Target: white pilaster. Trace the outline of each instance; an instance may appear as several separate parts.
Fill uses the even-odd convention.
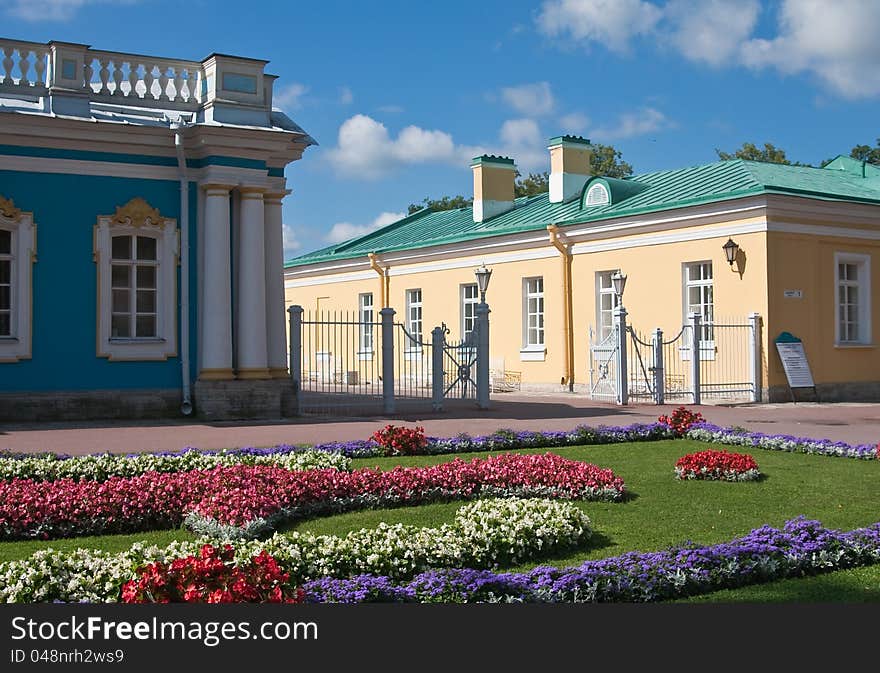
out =
[[[203,294],[200,300],[200,311],[202,315],[201,344],[199,344],[200,360],[199,378],[205,380],[233,379],[232,356],[231,284],[230,269],[230,185],[210,183],[200,185],[204,191],[204,214],[202,250],[200,255],[203,265],[200,274],[202,281]]]
[[[265,213],[265,267],[266,289],[266,314],[268,365],[272,378],[288,378],[286,317],[284,295],[283,262],[283,235],[282,198],[291,192],[287,190],[280,192],[266,193],[263,201]]]
[[[267,340],[266,259],[265,244],[265,214],[262,188],[252,187],[240,187],[239,192],[241,201],[240,214],[239,259],[236,324],[237,358],[237,375],[239,379],[269,379]]]

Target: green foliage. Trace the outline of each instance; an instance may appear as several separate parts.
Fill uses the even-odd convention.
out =
[[[514,194],[517,198],[521,197],[532,196],[549,191],[549,172],[537,173],[531,173],[523,179],[517,170],[517,177],[514,188]]]
[[[633,167],[628,163],[622,160],[622,153],[610,145],[605,145],[598,143],[592,143],[592,153],[590,158],[591,172],[593,175],[597,175],[615,178],[625,178],[633,175]]]
[[[407,214],[410,215],[423,209],[428,208],[434,211],[438,211],[451,210],[461,208],[466,208],[472,205],[473,199],[465,197],[461,195],[451,196],[445,196],[439,199],[433,199],[426,197],[423,199],[422,204],[409,204]]]
[[[739,159],[772,163],[791,165],[791,161],[787,159],[785,151],[780,148],[776,148],[772,143],[764,143],[763,149],[758,148],[755,144],[746,142],[732,154],[728,153],[716,148],[716,152],[719,158],[723,161],[734,159]]]

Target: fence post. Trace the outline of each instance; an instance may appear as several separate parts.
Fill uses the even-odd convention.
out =
[[[616,368],[617,372],[616,383],[617,405],[628,405],[628,378],[627,355],[627,320],[626,322],[627,311],[621,304],[614,308],[613,317],[614,325],[616,330],[617,346]]]
[[[663,333],[661,328],[656,328],[654,332],[652,342],[654,366],[654,378],[655,404],[662,405],[665,401],[665,375],[663,351]]]
[[[444,388],[445,380],[443,367],[444,343],[444,331],[442,327],[437,326],[431,331],[432,341],[432,411],[442,411],[443,407]]]
[[[693,392],[693,404],[697,405],[701,405],[700,378],[700,354],[701,332],[701,315],[698,313],[690,313],[688,317],[690,322],[692,332],[691,355],[691,377]]]
[[[383,413],[387,415],[395,413],[394,372],[394,318],[395,312],[393,308],[387,307],[380,310],[381,320],[382,355],[383,406]]]
[[[762,319],[760,313],[753,312],[748,315],[751,327],[752,337],[749,343],[750,365],[750,378],[752,385],[752,402],[761,402],[762,398]]]
[[[302,319],[304,309],[299,305],[293,305],[288,308],[289,320],[289,370],[294,396],[294,406],[293,413],[297,416],[301,415],[301,393],[302,371]]]
[[[477,376],[476,380],[477,394],[477,404],[480,409],[488,409],[490,400],[489,353],[489,306],[484,302],[479,302],[475,308],[476,317],[477,349]]]

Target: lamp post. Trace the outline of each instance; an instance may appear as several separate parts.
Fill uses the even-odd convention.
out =
[[[616,400],[618,405],[628,405],[627,342],[627,327],[626,320],[627,312],[622,303],[622,298],[625,288],[627,276],[618,269],[611,276],[612,287],[618,302],[613,311],[613,317],[617,342],[616,347]]]
[[[480,301],[476,307],[477,354],[476,362],[477,368],[476,386],[478,408],[488,410],[490,389],[489,370],[489,308],[485,301],[485,297],[492,271],[483,264],[474,271],[480,293]]]
[[[622,304],[622,297],[624,292],[627,279],[627,275],[621,273],[620,269],[617,269],[611,276],[612,287],[618,301],[618,305]]]
[[[475,274],[480,294],[480,303],[485,303],[485,296],[489,283],[492,272],[492,270],[487,268],[483,263],[479,268],[475,269],[474,274]]]

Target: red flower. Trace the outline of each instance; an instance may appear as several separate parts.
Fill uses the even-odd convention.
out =
[[[705,420],[700,412],[693,412],[682,406],[680,406],[673,411],[671,415],[662,415],[658,418],[658,422],[666,425],[672,429],[677,437],[682,437],[693,423],[699,423]]]
[[[680,479],[737,480],[743,476],[752,473],[756,478],[759,474],[757,462],[749,455],[709,449],[704,451],[686,455],[678,459],[675,465],[676,477]]]

